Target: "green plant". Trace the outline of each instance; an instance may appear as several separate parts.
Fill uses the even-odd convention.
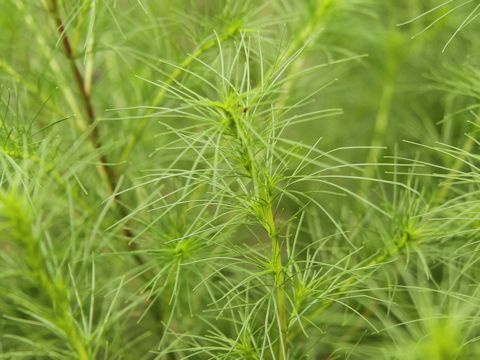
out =
[[[480,74],[475,56],[480,45],[474,37],[480,6],[476,1],[379,1],[370,0],[194,1],[6,0],[1,13],[0,72],[0,359],[365,359],[472,359],[479,356],[480,306],[478,294],[480,205],[479,194],[478,110]]]

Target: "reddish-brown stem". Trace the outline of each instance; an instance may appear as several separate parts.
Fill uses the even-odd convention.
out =
[[[62,19],[58,7],[56,0],[50,0],[50,10],[54,18],[56,29],[60,36],[64,52],[69,62],[74,79],[81,96],[83,106],[88,124],[91,127],[90,138],[92,144],[96,150],[100,150],[102,146],[100,138],[100,133],[96,123],[96,117],[91,97],[85,86],[85,80],[75,61],[74,54]],[[106,166],[108,163],[108,157],[104,154],[100,154],[98,169],[101,175],[107,182],[111,193],[114,193],[118,183],[117,176],[112,167]]]
[[[48,9],[51,13],[55,23],[57,31],[60,37],[64,53],[69,63],[74,79],[82,100],[83,107],[88,125],[90,129],[89,139],[95,149],[100,153],[99,158],[100,162],[97,167],[100,174],[107,182],[110,193],[113,194],[115,203],[117,206],[120,217],[125,218],[129,213],[128,208],[122,204],[120,194],[115,192],[119,183],[119,179],[113,167],[106,165],[109,164],[107,155],[102,153],[102,143],[90,92],[87,89],[85,79],[76,63],[74,53],[63,22],[58,5],[56,0],[50,0],[48,4]],[[132,256],[137,263],[141,266],[145,266],[146,263],[142,256],[135,252],[138,250],[138,245],[133,241],[128,241],[128,247],[129,251],[133,252]],[[151,309],[155,321],[163,333],[162,315],[160,306],[153,306]],[[122,230],[125,237],[130,240],[134,239],[135,235],[129,228],[124,226]]]

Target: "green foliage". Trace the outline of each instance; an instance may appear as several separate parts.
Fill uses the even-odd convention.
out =
[[[4,0],[0,14],[0,172],[0,359],[383,359],[474,359],[480,357],[479,236],[480,232],[479,107],[478,32],[480,5],[476,0],[421,1],[329,0],[200,1]]]

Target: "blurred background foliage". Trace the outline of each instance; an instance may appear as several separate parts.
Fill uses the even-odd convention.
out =
[[[158,0],[2,0],[0,14],[0,359],[140,359],[365,359],[473,359],[480,356],[479,333],[478,269],[479,186],[477,129],[480,92],[479,50],[480,4],[475,0],[383,0]],[[225,185],[215,177],[204,187],[204,178],[244,162],[244,146],[275,151],[274,138],[258,122],[269,116],[299,122],[280,135],[294,142],[289,163],[268,180],[264,191],[292,181],[290,197],[280,190],[272,205],[283,246],[283,271],[288,283],[286,306],[291,317],[283,355],[276,350],[282,343],[274,314],[282,301],[269,299],[268,264],[261,254],[268,253],[268,210],[238,193],[251,191],[249,181]],[[202,130],[216,118],[229,122],[229,116],[250,117],[264,142],[215,142],[215,133]],[[335,187],[325,188],[312,180],[319,168],[332,176]],[[302,206],[293,195],[301,193],[311,196]],[[302,182],[295,183],[298,168],[305,172]],[[295,238],[301,251],[291,260]],[[202,141],[214,150],[201,152]],[[235,91],[227,89],[224,72]],[[196,165],[206,168],[197,178]]]

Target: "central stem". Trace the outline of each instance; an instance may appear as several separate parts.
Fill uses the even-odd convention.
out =
[[[271,240],[272,254],[271,262],[274,274],[276,296],[277,300],[277,317],[279,325],[279,338],[280,340],[278,352],[278,359],[283,360],[286,358],[288,328],[286,304],[285,282],[283,270],[281,248],[279,240],[278,231],[275,222],[271,205],[269,203],[266,213],[266,229]]]
[[[279,333],[278,359],[282,360],[286,360],[288,327],[287,309],[284,270],[283,270],[281,246],[279,239],[279,232],[276,225],[272,207],[273,201],[271,175],[265,171],[268,167],[267,164],[260,160],[254,144],[251,139],[254,138],[254,133],[252,134],[244,116],[236,114],[228,105],[224,103],[212,102],[212,106],[221,111],[225,117],[229,130],[228,136],[234,137],[237,149],[242,159],[242,169],[252,181],[252,190],[251,195],[257,202],[258,207],[255,207],[255,215],[259,223],[267,233],[271,243],[270,270],[273,272],[276,301],[276,315],[278,323]]]

